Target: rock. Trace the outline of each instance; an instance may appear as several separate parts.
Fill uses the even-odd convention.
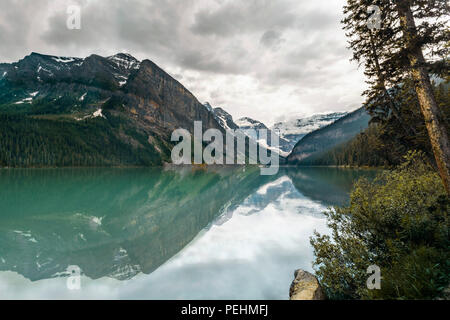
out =
[[[436,299],[438,300],[450,300],[450,286],[447,287],[447,288],[443,290],[441,296]]]
[[[295,278],[291,285],[289,294],[290,296],[290,300],[325,300],[326,297],[316,277],[312,274],[303,270],[299,269],[294,274]]]

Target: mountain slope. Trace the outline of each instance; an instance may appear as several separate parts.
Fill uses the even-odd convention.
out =
[[[213,109],[210,111],[214,114],[215,118],[220,125],[226,130],[235,130],[239,129],[239,127],[234,121],[232,116],[227,112],[223,109],[219,107]]]
[[[280,137],[277,132],[271,130],[263,123],[257,120],[247,117],[237,119],[236,123],[239,127],[245,134],[253,139],[266,148],[270,149],[276,152],[285,157],[290,153],[284,151],[284,147],[290,142],[285,139]],[[272,134],[278,135],[278,145],[274,146],[272,142]],[[263,135],[259,130],[267,130],[267,136]]]
[[[309,133],[328,125],[341,118],[348,114],[347,112],[335,112],[337,113],[324,114],[320,114],[305,118],[295,119],[283,122],[279,122],[272,126],[271,130],[278,132],[280,139],[280,146],[283,151],[287,152],[291,152],[295,145],[305,136]]]
[[[151,61],[147,60],[140,62],[128,54],[119,54],[109,57],[93,55],[83,59],[75,58],[57,57],[33,53],[18,62],[9,64],[0,64],[0,107],[1,119],[0,133],[3,143],[0,147],[0,166],[39,166],[118,165],[160,165],[164,161],[169,161],[171,147],[170,136],[173,130],[183,127],[193,133],[194,121],[202,121],[204,129],[211,128],[223,130],[213,115],[183,86]],[[80,159],[86,159],[82,164]],[[133,157],[124,157],[128,154]]]
[[[293,150],[287,159],[288,163],[295,164],[308,165],[316,157],[343,143],[348,141],[367,128],[369,123],[370,117],[364,108],[360,108],[327,126],[308,134],[299,141],[295,146]]]

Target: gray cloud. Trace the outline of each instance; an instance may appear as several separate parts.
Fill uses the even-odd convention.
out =
[[[283,29],[293,26],[296,20],[296,16],[291,11],[288,1],[254,0],[246,1],[224,1],[222,5],[218,6],[216,10],[206,9],[201,9],[195,15],[195,23],[190,27],[194,33],[202,35],[214,35],[223,37],[235,35],[237,33],[244,33],[258,31],[267,28],[278,28]],[[217,2],[222,3],[222,1]]]
[[[267,30],[262,36],[260,40],[260,43],[266,47],[269,48],[277,50],[281,44],[285,41],[282,37],[282,35],[280,32],[273,30]]]
[[[362,72],[349,62],[350,53],[346,48],[346,39],[339,23],[344,0],[276,0],[182,0],[63,0],[59,1],[43,0],[1,0],[0,8],[0,62],[16,61],[32,51],[64,56],[87,56],[91,54],[110,55],[120,52],[127,52],[139,58],[152,60],[178,79],[202,101],[207,100],[228,110],[236,117],[249,116],[271,123],[282,113],[296,115],[309,115],[316,112],[348,110],[361,102],[360,94],[365,88]],[[82,30],[70,30],[66,29],[67,5],[78,4],[82,9]]]

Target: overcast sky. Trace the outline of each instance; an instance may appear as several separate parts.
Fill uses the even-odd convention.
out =
[[[0,0],[0,62],[11,62],[19,60],[33,51],[52,55],[84,57],[94,53],[106,56],[121,52],[127,52],[139,59],[150,59],[182,83],[202,102],[208,101],[215,107],[219,106],[230,112],[235,118],[249,116],[271,125],[276,121],[332,111],[347,111],[357,109],[362,101],[361,94],[365,87],[364,76],[355,63],[349,61],[351,54],[347,47],[345,35],[341,29],[342,7],[346,0],[119,0]],[[78,4],[81,8],[81,30],[69,30],[66,26],[68,5]]]

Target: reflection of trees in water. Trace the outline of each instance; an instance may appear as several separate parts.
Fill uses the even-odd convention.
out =
[[[322,204],[328,206],[343,205],[349,198],[349,194],[353,184],[357,180],[364,175],[369,178],[373,178],[376,174],[378,170],[366,169],[350,169],[326,167],[300,167],[298,168],[286,168],[285,172],[291,179],[294,185],[299,192],[311,200],[318,201]]]

